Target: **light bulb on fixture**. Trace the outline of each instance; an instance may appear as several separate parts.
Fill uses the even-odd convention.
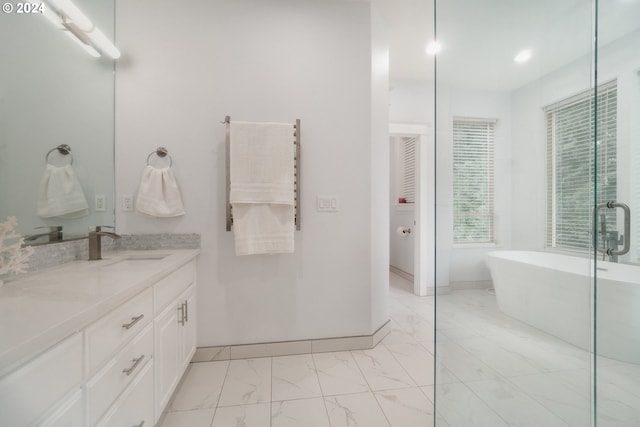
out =
[[[428,43],[426,49],[426,53],[432,56],[434,56],[438,54],[442,51],[442,44],[439,42],[434,40]]]
[[[78,7],[69,0],[47,0],[54,7],[50,8],[45,8],[45,17],[53,23],[57,28],[61,29],[78,43],[90,54],[95,57],[99,57],[101,52],[106,54],[115,59],[119,58],[121,54],[117,48],[91,21]]]
[[[64,33],[78,45],[88,53],[92,56],[98,59],[101,55],[98,51],[89,44],[86,43],[76,36],[74,32],[65,29]]]
[[[81,30],[85,32],[89,32],[93,29],[94,25],[90,19],[73,3],[69,0],[49,0],[49,2],[55,6],[58,11],[63,13],[68,19],[65,21],[70,21]]]

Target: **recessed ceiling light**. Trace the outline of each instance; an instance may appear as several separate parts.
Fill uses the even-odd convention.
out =
[[[532,55],[532,51],[528,49],[524,49],[517,53],[518,54],[514,57],[514,61],[519,64],[521,64],[525,63],[531,59]]]
[[[434,56],[441,52],[442,48],[442,44],[440,42],[436,41],[432,41],[430,42],[429,42],[426,48],[426,53],[430,55]]]

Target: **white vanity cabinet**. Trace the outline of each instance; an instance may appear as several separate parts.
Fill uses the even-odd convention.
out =
[[[195,353],[196,349],[197,332],[196,327],[196,293],[195,284],[192,284],[181,296],[178,301],[184,300],[184,307],[182,313],[184,317],[181,334],[179,342],[180,342],[182,351],[179,359],[181,362],[181,369],[183,373],[186,370]]]
[[[56,408],[44,421],[38,424],[38,427],[85,427],[84,412],[84,406],[83,391],[78,388],[73,395],[66,399],[60,404]]]
[[[53,422],[53,418],[58,418],[57,410],[67,402],[60,403],[71,393],[77,392],[82,385],[83,373],[83,362],[82,333],[76,333],[36,357],[0,380],[0,424],[15,427]],[[45,415],[50,411],[51,415]],[[47,418],[42,422],[43,417]]]
[[[190,263],[157,284],[154,288],[154,294],[157,314],[154,320],[155,389],[155,423],[158,420],[169,401],[178,383],[195,351],[196,326],[195,317],[195,263]]]
[[[110,359],[117,351],[125,346],[142,330],[153,321],[153,300],[152,289],[147,289],[126,302],[85,329],[86,345],[86,358],[88,374],[92,375]]]
[[[5,341],[14,337],[17,344],[9,349],[19,356],[7,358],[7,351],[0,356],[0,426],[70,427],[153,426],[160,417],[195,351],[196,251],[185,250],[164,254],[156,269],[143,266],[149,264],[121,263],[122,267],[96,265],[95,276],[88,268],[83,282],[66,282],[60,278],[60,291],[51,288],[45,274],[29,282],[32,291],[40,282],[47,295],[52,295],[50,308],[28,325],[34,333],[23,336],[7,334],[0,336]],[[25,319],[22,312],[35,310],[26,304],[24,310],[15,310],[16,317],[0,314],[0,319],[5,325],[18,324]],[[78,311],[72,312],[56,309],[66,297]],[[19,292],[19,288],[8,289],[0,290],[0,299],[6,291],[12,295]],[[83,298],[92,300],[84,305],[76,303]],[[79,272],[68,267],[73,273],[69,277],[79,277]],[[38,348],[33,341],[44,342]],[[33,307],[43,303],[38,299]]]
[[[111,359],[87,382],[86,389],[89,425],[94,426],[109,409],[119,395],[123,393],[127,386],[135,380],[139,372],[152,360],[153,350],[153,328],[151,323],[135,337],[119,352]]]

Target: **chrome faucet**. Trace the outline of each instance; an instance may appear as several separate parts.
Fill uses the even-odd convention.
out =
[[[25,237],[25,241],[33,241],[38,239],[41,237],[48,236],[48,242],[62,241],[63,237],[63,226],[42,226],[40,227],[36,227],[36,229],[41,229],[45,228],[49,230],[48,232],[41,233],[30,235]]]
[[[89,260],[101,260],[101,237],[104,236],[110,237],[115,240],[121,238],[121,236],[117,234],[109,232],[103,231],[102,232],[102,228],[115,228],[108,226],[95,226],[94,230],[90,230],[88,235],[89,245]]]

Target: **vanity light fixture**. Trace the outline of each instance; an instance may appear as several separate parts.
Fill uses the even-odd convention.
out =
[[[442,51],[442,44],[435,40],[430,42],[429,42],[426,47],[426,53],[432,56],[436,55]]]
[[[93,57],[101,57],[100,53],[92,46],[83,42],[76,36],[72,32],[67,30],[63,25],[60,16],[56,13],[50,8],[44,8],[43,15],[46,18],[58,29],[62,30],[71,40],[83,49]]]
[[[109,56],[114,59],[120,58],[121,54],[117,48],[91,21],[78,7],[69,0],[48,0],[48,4],[52,7],[46,7],[43,15],[57,27],[68,35],[92,56],[97,57],[101,56],[100,52]]]
[[[532,55],[532,51],[529,49],[526,49],[519,51],[513,60],[518,64],[522,64],[527,62],[531,59]]]

